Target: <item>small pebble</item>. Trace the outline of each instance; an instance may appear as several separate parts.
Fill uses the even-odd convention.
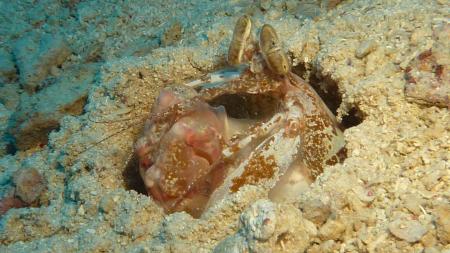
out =
[[[341,0],[327,0],[322,3],[326,6],[327,10],[331,10],[333,9],[343,1]]]
[[[271,2],[273,1],[270,0],[261,0],[260,3],[260,8],[263,10],[269,10],[271,6]]]
[[[116,206],[116,201],[114,201],[114,198],[119,196],[117,196],[112,194],[107,194],[107,195],[103,197],[100,201],[99,208],[102,212],[107,213],[109,213],[113,211]]]
[[[13,58],[10,53],[3,49],[3,48],[1,49],[0,50],[0,80],[2,80],[2,78],[9,79],[13,78],[16,74],[17,73],[13,59]]]
[[[450,244],[450,205],[448,204],[441,204],[434,208],[433,212],[433,216],[434,214],[436,218],[436,225],[437,235],[439,239],[442,244]]]
[[[94,234],[96,231],[93,229],[87,229],[86,232],[90,234]]]
[[[296,10],[297,12],[298,1],[292,0],[287,0],[285,4],[286,6],[286,10],[291,13],[295,12]]]
[[[150,253],[151,252],[149,248],[145,246],[142,246],[142,248],[140,248],[139,253]]]
[[[352,189],[353,191],[359,199],[363,202],[368,203],[372,202],[375,198],[375,194],[373,194],[370,190],[370,189],[365,188],[362,186],[358,185]]]
[[[424,199],[419,196],[421,195],[413,194],[409,194],[402,197],[404,205],[409,211],[418,216],[422,214],[423,214],[423,212],[421,208],[425,203]]]
[[[275,205],[271,202],[267,200],[259,200],[241,214],[240,219],[241,226],[246,232],[247,237],[254,238],[263,241],[269,239],[273,234],[275,230],[276,222]]]
[[[320,228],[319,233],[319,237],[323,240],[336,240],[340,239],[341,236],[345,230],[345,225],[339,221],[330,219]]]
[[[161,42],[163,46],[169,46],[173,45],[177,42],[181,40],[183,33],[183,28],[181,23],[177,21],[174,23],[173,23],[163,35],[162,39],[161,37]]]
[[[420,240],[427,231],[427,229],[421,225],[418,221],[406,221],[399,219],[397,219],[389,224],[389,230],[394,236],[398,238],[406,241],[410,243],[416,242]]]
[[[26,205],[26,203],[25,203],[19,199],[14,197],[4,197],[4,198],[0,200],[0,216],[6,213],[9,209],[14,208],[18,208],[25,207]]]
[[[303,224],[306,230],[309,235],[314,237],[315,235],[316,237],[318,232],[316,227],[314,223],[306,219],[303,219]]]
[[[422,237],[420,241],[424,247],[431,247],[437,244],[437,239],[435,231],[431,230],[430,230]]]
[[[247,252],[249,251],[246,240],[242,235],[238,234],[235,235],[231,236],[230,236],[221,242],[214,248],[213,253],[227,253],[231,252],[236,253]]]
[[[432,190],[435,185],[436,187],[436,185],[441,177],[442,177],[442,172],[440,171],[432,171],[432,172],[424,176],[421,180],[422,182],[425,186],[427,190]]]
[[[283,12],[278,9],[271,9],[267,11],[267,13],[266,17],[270,20],[276,20],[280,18],[283,14]]]
[[[359,59],[361,59],[368,55],[368,54],[372,52],[376,49],[378,45],[376,42],[376,41],[369,39],[370,40],[363,41],[356,50],[355,52],[355,56]]]
[[[41,175],[36,169],[32,168],[33,169],[23,169],[19,170],[14,174],[13,179],[14,183],[16,186],[15,195],[25,202],[30,204],[38,200],[41,194],[45,190],[46,186],[44,180],[44,179]]]
[[[320,247],[320,251],[323,252],[333,252],[338,249],[338,246],[335,241],[331,240],[324,241],[326,242],[321,243]]]

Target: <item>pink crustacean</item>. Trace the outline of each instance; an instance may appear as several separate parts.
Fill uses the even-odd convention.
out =
[[[229,51],[228,61],[232,67],[209,74],[204,78],[182,85],[170,86],[162,90],[152,109],[152,113],[146,123],[143,135],[136,143],[136,151],[139,162],[139,170],[148,192],[167,212],[185,211],[198,218],[203,211],[246,184],[257,184],[269,189],[269,197],[277,202],[288,199],[303,192],[327,164],[335,164],[339,159],[339,153],[344,147],[343,135],[333,115],[309,84],[291,72],[287,57],[283,51],[275,30],[269,25],[264,25],[260,32],[259,45],[252,40],[250,19],[244,15],[238,20]]]

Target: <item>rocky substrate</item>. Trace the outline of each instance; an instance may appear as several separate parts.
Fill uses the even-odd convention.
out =
[[[4,136],[0,142],[0,212],[0,251],[5,252],[265,252],[450,252],[450,119],[448,97],[449,60],[445,56],[450,47],[443,31],[448,31],[450,4],[447,0],[427,1],[412,0],[406,1],[379,0],[351,1],[246,1],[216,2],[192,1],[135,1],[115,3],[92,1],[47,1],[23,1],[0,5],[0,32],[3,39],[0,45],[0,131]],[[309,81],[325,97],[345,127],[347,157],[344,162],[327,168],[309,190],[290,203],[274,203],[267,200],[267,191],[257,186],[246,186],[206,212],[199,220],[183,212],[166,215],[142,190],[133,155],[133,145],[159,89],[170,84],[188,81],[225,65],[225,57],[235,20],[244,13],[252,16],[256,28],[267,22],[275,27],[293,62],[293,71]]]

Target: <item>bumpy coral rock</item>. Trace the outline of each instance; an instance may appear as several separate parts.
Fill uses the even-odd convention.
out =
[[[262,200],[257,202],[244,212],[241,214],[240,219],[241,226],[244,230],[243,232],[247,237],[248,240],[252,240],[254,239],[264,241],[270,238],[273,234],[275,230],[276,223],[275,206],[272,202],[266,200]]]
[[[87,97],[88,90],[94,80],[96,70],[95,65],[87,65],[66,69],[55,81],[55,83],[48,87],[31,96],[23,94],[18,109],[12,116],[12,124],[8,130],[15,138],[15,144],[18,149],[23,150],[27,149],[39,144],[46,144],[48,139],[48,133],[59,126],[59,120],[65,115],[78,115],[82,113]]]
[[[319,236],[322,240],[326,241],[327,240],[335,240],[339,239],[345,230],[345,226],[342,222],[338,220],[328,219],[328,220],[319,230]]]
[[[272,251],[277,252],[301,252],[306,249],[309,242],[310,237],[315,236],[317,232],[314,225],[309,221],[303,218],[300,211],[289,204],[276,204],[270,201],[262,199],[257,201],[242,213],[240,217],[240,228],[237,233],[227,238],[217,245],[213,252],[268,252]]]
[[[435,29],[434,34],[435,43],[433,44],[432,48],[421,53],[412,61],[406,69],[405,77],[407,82],[405,86],[405,95],[408,100],[417,103],[432,106],[432,105],[450,108],[450,48],[448,45],[448,41],[450,41],[450,24],[444,24]]]
[[[317,199],[310,199],[312,200],[308,200],[301,202],[298,207],[302,210],[305,217],[306,218],[314,223],[319,226],[321,225],[327,220],[331,213],[331,209],[330,205],[322,202],[321,200]]]
[[[374,40],[370,39],[362,42],[361,43],[355,51],[355,56],[360,59],[364,58],[366,56],[377,48],[378,44]]]
[[[16,188],[15,189],[15,195],[23,201],[28,204],[32,204],[38,200],[40,196],[46,188],[46,184],[44,179],[40,173],[36,169],[33,168],[29,169],[22,169],[16,172],[13,178],[14,183]]]
[[[61,36],[52,34],[40,34],[34,31],[28,33],[16,42],[13,52],[20,72],[20,81],[24,88],[30,93],[35,92],[38,87],[42,86],[41,81],[44,80],[49,73],[52,67],[62,64],[70,54],[70,50]]]
[[[398,238],[406,241],[411,243],[419,241],[422,237],[427,231],[427,229],[421,225],[418,221],[397,219],[389,224],[389,230],[392,234]]]
[[[248,252],[248,246],[246,240],[242,235],[238,234],[234,236],[228,237],[215,247],[213,251],[215,253],[243,253]]]

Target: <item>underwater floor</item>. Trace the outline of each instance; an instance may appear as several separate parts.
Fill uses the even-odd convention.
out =
[[[388,252],[450,252],[450,4],[447,0],[349,0],[168,1],[152,0],[127,1],[24,0],[0,3],[0,252]],[[244,14],[251,20],[252,27],[247,38],[245,24],[240,31],[234,26]],[[196,87],[158,94],[164,88],[185,84]],[[233,58],[244,65],[231,67]],[[179,153],[173,148],[175,144],[184,145]]]

